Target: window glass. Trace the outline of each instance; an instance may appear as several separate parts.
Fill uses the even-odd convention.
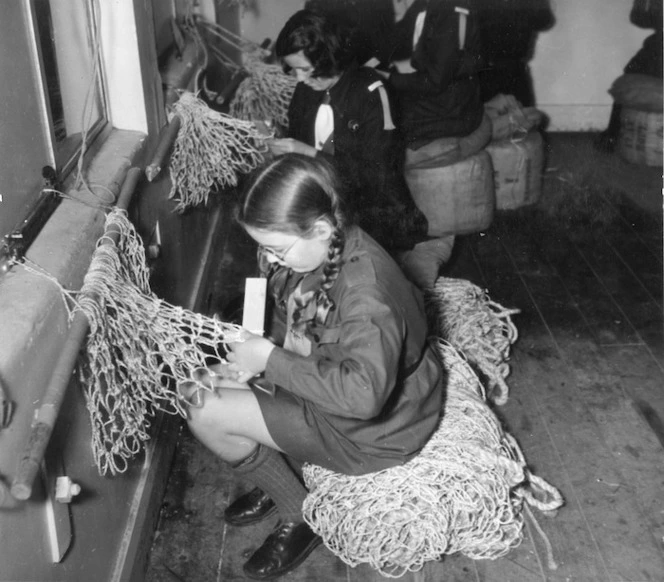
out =
[[[100,57],[98,46],[97,24],[89,0],[33,0],[37,34],[41,53],[42,73],[47,93],[47,105],[51,119],[56,163],[61,173],[80,150],[84,135],[87,144],[104,124],[105,112],[101,79],[99,68]]]

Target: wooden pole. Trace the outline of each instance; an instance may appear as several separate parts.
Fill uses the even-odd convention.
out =
[[[147,166],[145,172],[148,181],[152,182],[160,172],[170,152],[181,125],[181,119],[178,115],[174,115],[169,123],[165,126],[161,130],[157,146],[150,162]]]
[[[26,500],[31,496],[33,484],[41,464],[75,367],[80,350],[89,329],[89,323],[83,311],[77,311],[72,320],[66,340],[43,396],[33,418],[29,438],[18,464],[18,468],[11,487],[11,493],[16,499]],[[116,207],[127,210],[141,173],[140,168],[130,168],[123,183]],[[110,240],[104,244],[116,243],[121,233],[111,231],[105,234]]]

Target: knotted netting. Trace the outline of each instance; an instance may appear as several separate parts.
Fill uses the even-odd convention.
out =
[[[288,125],[288,109],[297,81],[294,77],[286,74],[280,64],[274,63],[272,51],[234,32],[218,23],[199,17],[196,22],[197,28],[218,41],[209,46],[211,54],[228,70],[245,77],[234,91],[229,106],[230,115],[242,119],[256,122],[260,121],[271,127],[286,129]],[[230,47],[241,54],[241,64],[238,64],[228,51]]]
[[[488,398],[498,405],[504,405],[507,401],[509,390],[505,380],[511,370],[508,363],[510,347],[518,339],[518,331],[511,319],[512,315],[520,313],[519,309],[508,309],[490,299],[488,293],[467,280],[440,277],[432,289],[427,292],[427,314],[433,328],[443,338],[463,353],[466,358],[482,375],[487,384]]]
[[[207,203],[210,191],[216,188],[232,187],[238,184],[238,175],[249,173],[264,161],[264,155],[267,150],[266,140],[268,136],[260,132],[252,122],[244,120],[213,110],[202,100],[191,92],[183,92],[169,113],[169,121],[175,115],[179,116],[181,123],[171,154],[169,167],[171,182],[169,197],[177,199],[176,212],[182,212],[192,206]]]
[[[285,74],[281,66],[277,64],[265,63],[263,55],[266,51],[260,50],[246,55],[244,67],[248,75],[239,85],[230,104],[229,113],[236,118],[252,121],[259,120],[265,122],[270,126],[277,126],[283,129],[288,129],[288,109],[297,81],[294,77]]]
[[[92,446],[94,458],[100,474],[124,472],[131,459],[141,452],[150,435],[151,420],[157,410],[186,417],[187,406],[197,404],[199,391],[213,389],[200,380],[199,370],[224,361],[223,343],[240,341],[241,328],[170,304],[158,298],[150,291],[144,250],[136,231],[123,210],[113,209],[106,217],[106,233],[99,241],[81,290],[76,299],[76,309],[82,311],[88,320],[89,332],[80,360],[79,372],[92,425]],[[175,389],[181,385],[193,386],[193,394],[186,398]]]
[[[309,492],[303,505],[304,518],[332,552],[350,566],[366,563],[386,577],[399,577],[409,571],[418,571],[429,561],[457,552],[474,559],[494,559],[504,555],[521,542],[523,533],[523,501],[545,511],[553,511],[563,503],[558,490],[530,473],[516,441],[502,429],[501,424],[485,401],[483,388],[478,377],[459,352],[441,339],[436,344],[447,376],[447,394],[440,425],[419,455],[404,465],[360,476],[342,475],[311,464],[304,466],[304,476]]]

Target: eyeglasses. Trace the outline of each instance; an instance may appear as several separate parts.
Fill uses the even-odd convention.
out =
[[[280,252],[268,247],[259,244],[258,249],[259,253],[267,254],[271,255],[280,261],[284,262],[287,254],[290,252],[295,245],[303,237],[297,237],[285,250]]]

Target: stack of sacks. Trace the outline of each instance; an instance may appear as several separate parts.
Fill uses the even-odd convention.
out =
[[[618,153],[626,160],[632,163],[649,166],[662,166],[663,104],[663,94],[662,79],[653,76],[641,74],[624,74],[615,81],[609,91],[617,104],[621,105],[620,116],[620,130],[618,140]]]
[[[491,157],[494,171],[494,184],[496,199],[496,210],[509,210],[533,204],[539,199],[541,192],[541,183],[544,159],[543,150],[543,141],[539,128],[543,118],[542,112],[533,107],[523,107],[513,96],[500,94],[485,103],[485,111],[492,122],[492,140],[486,149]]]

